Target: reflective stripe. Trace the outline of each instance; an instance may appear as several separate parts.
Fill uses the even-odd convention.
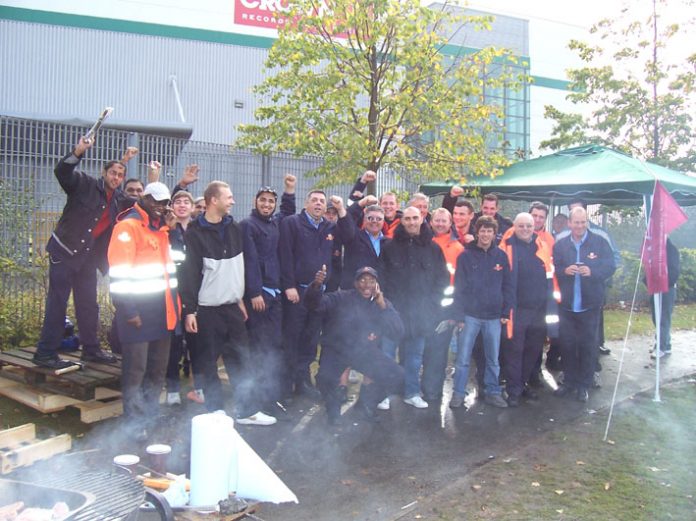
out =
[[[553,298],[558,301],[560,300],[561,296],[561,295],[560,291],[554,291],[553,294]]]
[[[134,266],[130,264],[123,264],[121,265],[115,265],[110,267],[109,274],[110,278],[149,279],[165,275],[165,267],[161,264],[147,264]],[[172,263],[167,263],[166,268],[166,273],[175,273],[176,269],[175,265]]]
[[[441,301],[441,305],[442,307],[446,307],[452,304],[453,303],[453,299],[451,298],[443,298]]]
[[[143,295],[153,293],[159,293],[169,289],[167,288],[174,289],[178,287],[178,282],[176,278],[169,279],[169,284],[163,279],[144,281],[146,280],[140,280],[136,281],[130,280],[121,280],[110,283],[110,291],[114,294],[120,294]]]
[[[185,260],[186,256],[184,252],[177,250],[172,249],[170,252],[171,257],[174,262],[182,262]]]
[[[557,315],[547,315],[545,318],[546,323],[549,324],[554,324],[559,322],[559,316]]]
[[[451,263],[447,263],[447,269],[448,271],[451,275],[455,274],[455,268]]]
[[[449,296],[453,295],[454,291],[454,286],[451,285],[446,288],[445,287],[444,294],[445,296]]]

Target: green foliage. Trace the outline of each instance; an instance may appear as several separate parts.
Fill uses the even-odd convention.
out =
[[[607,290],[607,302],[609,306],[619,306],[622,301],[628,307],[632,301],[634,289],[638,275],[639,264],[639,254],[630,252],[622,251],[622,264],[613,275],[611,287]],[[680,249],[680,258],[681,272],[678,282],[677,303],[696,303],[696,249]],[[636,299],[637,306],[647,305],[650,297],[643,282],[645,274],[641,272]]]
[[[13,292],[11,297],[0,299],[0,349],[6,349],[35,343],[38,339],[42,321],[43,296],[39,297],[35,292],[29,291]],[[0,291],[4,292],[1,286]]]
[[[352,182],[357,172],[388,167],[406,179],[422,181],[499,173],[501,167],[507,164],[502,136],[504,110],[502,106],[488,101],[483,94],[522,89],[527,78],[522,74],[512,74],[517,60],[506,51],[489,47],[472,53],[459,48],[452,54],[447,40],[465,24],[482,31],[490,28],[490,18],[454,15],[450,6],[431,9],[421,6],[420,0],[374,0],[367,2],[337,0],[331,3],[331,10],[317,10],[313,0],[292,1],[288,19],[295,22],[284,25],[266,61],[267,78],[254,90],[263,103],[256,113],[258,124],[240,126],[241,136],[236,145],[264,153],[285,151],[298,155],[313,154],[324,158],[324,165],[314,172],[324,184]]]
[[[556,121],[552,138],[541,143],[541,147],[556,150],[589,142],[609,146],[639,158],[682,171],[693,170],[696,165],[696,143],[693,132],[694,88],[696,55],[692,54],[687,60],[671,59],[665,50],[679,45],[674,39],[678,33],[686,33],[693,28],[693,21],[683,20],[684,26],[663,22],[664,17],[669,13],[666,1],[653,0],[654,10],[647,20],[636,21],[629,18],[636,15],[634,10],[624,10],[622,17],[617,20],[601,20],[591,30],[602,38],[604,47],[573,40],[569,45],[587,66],[569,71],[572,91],[568,96],[569,100],[580,107],[590,107],[591,113],[586,119],[578,114],[564,113],[551,106],[546,107],[545,116]]]

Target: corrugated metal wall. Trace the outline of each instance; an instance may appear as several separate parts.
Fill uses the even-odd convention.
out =
[[[235,128],[239,123],[253,121],[254,99],[251,88],[262,80],[262,66],[267,50],[206,42],[69,27],[0,20],[0,113],[5,114],[30,114],[40,116],[78,116],[91,119],[106,106],[115,107],[113,119],[154,123],[180,122],[178,106],[170,78],[175,76],[186,121],[194,128],[192,140],[231,144],[235,138]],[[235,108],[235,101],[243,103],[243,108]]]

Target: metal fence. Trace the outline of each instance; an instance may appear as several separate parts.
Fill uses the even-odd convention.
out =
[[[44,247],[62,211],[66,198],[53,174],[53,169],[61,157],[69,152],[87,128],[78,126],[0,116],[0,346],[22,321],[30,321],[25,327],[38,328],[47,286]],[[163,164],[161,180],[171,187],[176,184],[186,165],[195,163],[200,166],[199,181],[190,188],[194,196],[200,195],[211,180],[223,180],[231,185],[236,201],[232,214],[238,221],[249,214],[257,188],[266,184],[282,189],[284,174],[291,173],[298,177],[297,192],[300,197],[314,186],[316,180],[307,174],[321,164],[321,157],[298,158],[288,154],[261,156],[224,145],[189,141],[185,139],[102,128],[95,144],[80,164],[79,169],[97,176],[104,162],[121,158],[128,145],[139,147],[139,154],[128,165],[128,176],[146,181],[149,161],[156,160]],[[378,193],[391,190],[412,192],[416,187],[391,175],[380,175],[377,188]],[[111,306],[102,280],[100,295],[103,321],[109,320]],[[327,189],[327,193],[348,196],[349,186],[335,186]]]

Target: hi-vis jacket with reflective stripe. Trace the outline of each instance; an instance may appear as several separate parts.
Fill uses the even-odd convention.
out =
[[[546,291],[547,296],[546,303],[546,313],[547,335],[554,338],[558,336],[558,324],[559,320],[558,311],[558,303],[560,302],[561,296],[557,280],[555,276],[555,271],[552,254],[552,247],[548,243],[535,233],[533,239],[537,247],[536,252],[536,257],[540,259],[543,264],[546,275],[547,286]],[[512,238],[514,235],[514,229],[510,229],[505,235],[499,246],[506,254],[509,260],[513,285],[516,291],[517,285],[516,281],[519,276],[519,271],[517,268]],[[512,335],[515,307],[510,310],[510,319],[507,325],[507,335],[509,339]]]
[[[177,290],[177,282],[175,266],[171,258],[167,226],[157,227],[152,225],[146,212],[136,203],[133,208],[121,214],[114,228],[108,252],[111,297],[116,309],[116,322],[120,339],[124,343],[146,342],[163,338],[175,329],[180,313]],[[129,324],[126,321],[139,315],[143,324],[139,329]]]

